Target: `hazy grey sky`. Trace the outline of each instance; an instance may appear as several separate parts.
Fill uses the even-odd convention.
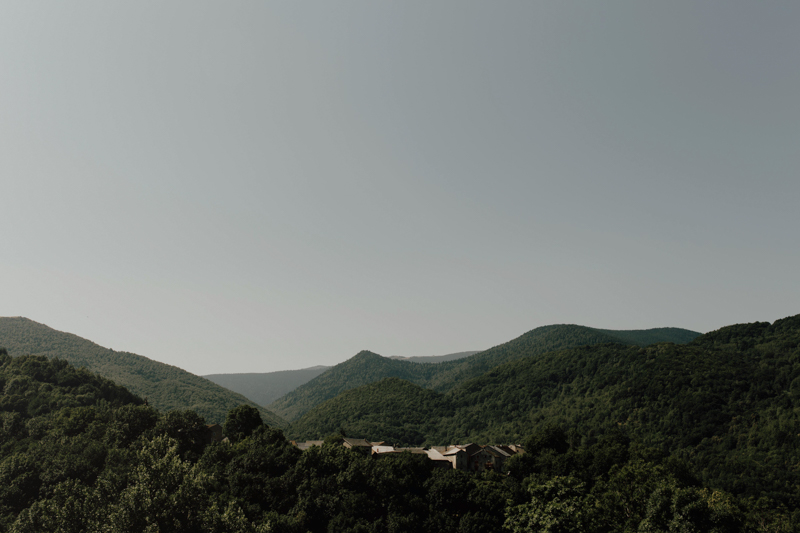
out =
[[[116,349],[131,351],[199,373],[269,371],[339,363],[365,348],[384,355],[428,355],[491,347],[544,324],[569,323],[616,329],[674,326],[706,331],[736,322],[770,321],[800,312],[800,2],[781,2],[215,2],[41,2],[26,0],[0,3],[0,198],[2,202],[0,316],[20,315]]]

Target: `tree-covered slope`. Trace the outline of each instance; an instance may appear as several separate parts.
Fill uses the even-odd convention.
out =
[[[347,390],[379,381],[388,377],[401,378],[414,383],[424,380],[441,364],[422,364],[386,358],[368,351],[362,351],[350,359],[333,367],[269,405],[270,410],[289,420],[296,419],[317,405]]]
[[[280,371],[265,373],[238,373],[205,375],[203,377],[223,387],[240,394],[262,406],[267,405],[321,374],[331,367],[325,366],[314,367],[296,370]]]
[[[11,357],[5,348],[0,348],[0,411],[2,418],[0,425],[4,443],[23,424],[31,418],[44,415],[60,409],[82,407],[103,403],[111,407],[117,407],[128,404],[141,405],[144,401],[124,388],[107,379],[82,368],[77,368],[62,360],[50,360],[43,356],[31,355]]]
[[[800,531],[800,509],[795,386],[800,358],[800,316],[775,323],[726,327],[687,346],[661,344],[645,348],[609,344],[560,351],[510,362],[443,395],[394,378],[348,391],[326,404],[328,413],[356,413],[353,421],[374,440],[384,428],[412,438],[414,426],[444,431],[470,407],[496,411],[476,420],[473,436],[491,426],[506,404],[517,398],[518,415],[497,421],[531,428],[522,439],[527,453],[510,458],[500,472],[481,473],[439,468],[423,455],[393,454],[376,459],[330,442],[303,452],[286,441],[280,430],[263,427],[253,409],[243,405],[229,412],[224,429],[233,442],[210,444],[204,420],[191,410],[161,414],[119,386],[64,361],[38,356],[10,357],[0,348],[0,532],[169,531],[311,531],[411,531],[444,533],[498,531],[590,531],[600,533],[659,531],[742,533]],[[524,384],[532,379],[541,394],[529,394]],[[732,413],[725,435],[715,432]],[[501,403],[495,396],[509,388]],[[542,405],[526,412],[524,405]]]
[[[436,440],[466,434],[472,439],[520,438],[547,423],[559,423],[590,435],[599,428],[618,425],[647,444],[665,449],[690,461],[709,484],[738,494],[743,491],[791,494],[795,503],[800,503],[795,465],[800,452],[800,315],[774,322],[732,326],[699,337],[688,345],[660,344],[645,348],[601,345],[561,351],[508,363],[451,391],[447,398],[455,407],[452,424],[437,435]]]
[[[241,395],[226,389],[208,380],[173,366],[158,362],[136,354],[111,350],[72,334],[58,331],[28,319],[20,317],[2,317],[0,321],[0,346],[5,346],[11,356],[33,354],[66,360],[76,367],[84,367],[127,388],[136,395],[146,398],[151,405],[162,411],[191,409],[211,422],[222,422],[229,410],[241,404],[249,404],[259,408],[262,416],[270,425],[282,426],[286,423],[279,417]]]
[[[404,434],[425,436],[412,444],[443,444],[461,442],[517,442],[548,425],[558,424],[591,439],[611,427],[621,428],[640,442],[687,461],[708,485],[746,496],[769,494],[789,504],[800,505],[800,475],[796,466],[800,451],[800,315],[774,322],[732,326],[701,336],[688,345],[664,343],[644,347],[604,344],[561,350],[511,361],[455,387],[441,397],[439,406],[426,406],[416,413],[405,413]],[[318,436],[334,426],[361,428],[366,416],[362,406],[372,405],[385,395],[396,405],[415,406],[416,388],[382,382],[341,395],[313,410],[313,420],[323,421]],[[315,436],[310,416],[297,422],[307,436]],[[368,427],[374,438],[380,438],[382,429],[372,421]],[[396,424],[387,420],[384,432],[396,432]],[[435,410],[435,424],[428,423],[425,416]],[[408,392],[408,400],[396,395]]]
[[[623,337],[616,337],[613,333],[575,325],[552,325],[534,329],[511,341],[462,359],[438,363],[419,363],[382,357],[364,350],[352,358],[332,368],[269,405],[270,409],[288,420],[295,420],[312,408],[346,390],[378,381],[387,377],[395,377],[405,379],[425,388],[446,392],[458,384],[478,376],[499,365],[516,359],[533,356],[557,349],[603,343],[629,343],[627,339],[634,333],[659,342],[683,342],[686,337],[698,334],[675,328],[661,328],[657,330],[627,331]]]
[[[599,331],[617,339],[617,342],[633,345],[644,346],[662,342],[671,342],[677,344],[686,344],[692,341],[702,334],[689,330],[678,328],[654,328],[645,330],[606,330],[600,329]]]
[[[611,335],[589,327],[574,325],[550,325],[534,329],[512,340],[479,353],[469,358],[442,364],[437,371],[423,386],[444,392],[469,379],[483,374],[493,368],[509,361],[541,354],[550,351],[568,347],[617,342],[624,342]]]
[[[442,394],[418,386],[400,378],[386,378],[378,382],[348,390],[310,410],[291,425],[288,435],[300,439],[317,439],[333,433],[342,432],[347,435],[375,441],[379,440],[401,445],[412,445],[424,441],[427,435],[435,432],[444,417],[450,417],[453,409]]]

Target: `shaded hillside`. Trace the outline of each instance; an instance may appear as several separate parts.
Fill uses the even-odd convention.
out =
[[[232,442],[212,443],[204,420],[191,410],[162,414],[113,382],[60,360],[30,354],[13,358],[0,351],[0,532],[81,532],[202,531],[210,533],[268,531],[300,532],[405,531],[436,533],[502,531],[665,531],[747,533],[762,531],[797,531],[800,521],[790,496],[756,488],[756,498],[738,497],[702,485],[684,463],[644,447],[616,427],[596,439],[549,427],[526,438],[526,453],[506,460],[498,473],[493,468],[483,473],[437,467],[426,455],[396,452],[377,459],[337,444],[335,439],[302,452],[286,440],[280,430],[263,426],[254,408],[244,406],[230,411],[224,425]],[[419,421],[403,412],[421,412],[432,426],[443,411],[430,405],[445,401],[440,394],[394,378],[361,388],[353,406],[341,401],[356,391],[350,391],[325,405],[360,409],[369,418],[371,409],[383,410],[380,418],[390,418],[397,432]],[[373,408],[356,405],[367,399]]]
[[[195,411],[210,422],[222,422],[229,410],[241,404],[257,406],[267,424],[281,426],[285,424],[281,419],[262,407],[258,406],[243,396],[176,367],[158,362],[139,355],[107,349],[75,335],[55,330],[47,326],[22,317],[2,317],[0,321],[0,346],[5,346],[11,356],[31,354],[63,359],[77,367],[84,367],[125,387],[135,394],[144,398],[157,409],[167,411],[178,409]]]
[[[671,342],[677,344],[686,344],[692,341],[701,335],[700,333],[680,328],[655,328],[646,330],[597,330],[613,337],[625,344],[641,346],[646,346],[662,342]]]
[[[127,390],[111,381],[83,368],[77,368],[62,360],[50,360],[43,356],[31,355],[11,357],[5,348],[0,348],[0,413],[3,413],[0,431],[3,437],[0,441],[4,442],[22,428],[26,420],[62,409],[90,406],[103,402],[110,407],[119,407],[126,404],[141,405],[145,402]]]
[[[436,356],[414,356],[410,357],[398,356],[391,356],[388,358],[419,363],[439,363],[461,359],[481,352],[479,349],[474,351],[468,351]]]
[[[424,441],[427,435],[435,431],[443,417],[451,417],[452,409],[447,400],[439,393],[418,386],[398,378],[386,378],[381,381],[346,391],[308,411],[304,416],[291,425],[288,435],[300,439],[316,439],[341,431],[348,435],[402,445],[411,445]]]
[[[422,364],[386,358],[368,351],[362,351],[350,359],[331,368],[322,374],[269,405],[270,410],[289,420],[296,419],[314,407],[344,391],[375,382],[388,377],[400,378],[416,383],[424,380],[441,364]]]
[[[423,386],[444,392],[469,379],[480,375],[501,364],[524,357],[528,357],[563,348],[578,346],[617,342],[626,343],[621,339],[589,327],[574,325],[550,325],[534,329],[512,340],[465,359],[442,364],[439,370]]]
[[[528,357],[559,349],[592,344],[620,342],[627,345],[626,340],[592,328],[573,325],[552,325],[534,329],[511,341],[462,359],[439,363],[414,363],[409,361],[386,358],[365,350],[349,360],[337,365],[273,403],[269,408],[288,420],[296,419],[313,407],[346,390],[374,382],[387,377],[395,377],[405,379],[423,387],[445,392],[458,384],[478,376],[499,365],[519,358]],[[683,339],[686,331],[675,328],[662,328],[649,336],[661,342]]]
[[[745,496],[769,494],[791,507],[800,505],[800,474],[795,465],[800,449],[800,315],[774,322],[731,326],[702,336],[687,345],[664,343],[644,348],[614,344],[595,345],[547,353],[537,357],[514,360],[459,385],[443,396],[439,407],[451,410],[448,417],[437,412],[436,424],[427,424],[424,416],[434,408],[426,405],[419,413],[406,414],[405,434],[423,433],[426,437],[414,444],[442,444],[458,442],[518,442],[553,423],[577,432],[590,442],[611,427],[620,428],[643,444],[689,462],[706,484]],[[313,410],[315,420],[325,420],[325,429],[345,421],[351,427],[360,427],[359,407],[380,398],[382,387],[395,404],[402,405],[404,399],[394,397],[401,388],[381,382],[368,392],[365,387],[347,393],[347,402],[330,401]],[[308,433],[314,433],[305,416],[297,425]],[[373,438],[381,438],[381,428],[369,425]],[[396,423],[387,421],[386,433],[396,431]],[[411,387],[408,405],[413,405],[414,391]]]
[[[316,377],[331,367],[325,366],[316,366],[311,368],[265,373],[241,373],[205,375],[203,377],[219,385],[242,395],[261,406],[265,406],[298,387]]]

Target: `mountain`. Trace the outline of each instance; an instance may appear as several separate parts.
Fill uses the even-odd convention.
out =
[[[35,355],[10,356],[0,347],[0,531],[261,531],[522,531],[697,531],[741,533],[800,530],[800,484],[796,465],[800,450],[800,315],[779,321],[729,326],[682,344],[661,343],[642,348],[610,343],[554,351],[510,361],[441,393],[393,377],[346,391],[307,412],[301,420],[352,436],[402,443],[429,441],[491,443],[520,435],[525,451],[494,467],[503,447],[484,447],[471,466],[488,468],[482,473],[440,467],[424,454],[405,452],[375,457],[342,447],[335,437],[303,452],[285,439],[282,430],[255,424],[250,407],[240,410],[234,443],[212,444],[203,420],[190,410],[161,414],[121,386],[61,359]]]
[[[689,449],[660,450],[644,445],[654,434],[632,435],[629,423],[580,432],[551,425],[539,428],[525,440],[525,453],[495,462],[510,448],[470,446],[475,454],[458,469],[410,451],[374,456],[345,448],[337,437],[303,451],[286,440],[281,430],[257,424],[249,407],[234,409],[225,425],[233,442],[216,444],[202,418],[192,411],[159,412],[126,389],[83,368],[41,355],[10,356],[0,347],[0,529],[5,532],[164,531],[410,531],[430,533],[501,531],[664,531],[748,533],[759,531],[797,531],[800,527],[795,437],[761,427],[738,441],[754,456],[738,458],[736,447],[720,439],[729,458],[702,444]],[[398,442],[414,440],[413,426],[424,425],[433,432],[452,409],[447,396],[394,377],[344,393],[324,405],[358,413],[363,429],[390,433]],[[725,345],[747,341],[757,351],[766,344],[736,330],[710,342]],[[758,337],[779,350],[796,340],[767,331]],[[731,491],[720,490],[719,483],[730,485]],[[467,465],[485,472],[464,471]],[[663,344],[651,349],[662,354]],[[709,472],[717,474],[705,484]]]
[[[387,377],[395,377],[407,380],[420,386],[442,392],[449,390],[457,384],[478,376],[503,363],[524,357],[528,357],[563,348],[604,343],[630,344],[631,335],[637,335],[662,342],[683,342],[700,334],[677,328],[660,328],[656,330],[626,331],[619,337],[612,331],[604,331],[578,325],[551,325],[534,329],[511,341],[465,358],[439,363],[419,363],[382,357],[364,350],[352,358],[331,368],[268,406],[272,411],[289,420],[297,419],[310,409],[346,390],[378,381]]]
[[[659,343],[645,348],[618,344],[599,344],[544,353],[536,357],[517,358],[458,385],[442,396],[429,391],[427,399],[437,405],[419,405],[422,388],[386,380],[345,392],[311,410],[291,425],[291,431],[313,439],[337,427],[357,437],[356,431],[369,432],[369,438],[406,437],[408,444],[445,444],[459,442],[520,442],[530,435],[556,425],[592,441],[612,428],[620,428],[643,445],[688,463],[707,485],[747,497],[768,494],[791,507],[800,501],[800,486],[796,481],[795,461],[800,451],[800,315],[769,323],[763,322],[730,326],[698,337],[688,344]],[[383,408],[387,416],[382,426],[369,414]]]
[[[0,322],[0,344],[13,356],[32,354],[63,359],[77,367],[84,367],[125,387],[135,394],[147,400],[150,405],[162,411],[181,410],[193,410],[210,422],[223,422],[229,410],[241,404],[247,404],[258,408],[266,423],[280,427],[285,425],[285,421],[266,409],[252,402],[243,396],[177,367],[158,362],[136,354],[111,350],[72,334],[58,331],[47,326],[22,317],[1,317]]]
[[[205,375],[203,377],[219,385],[242,395],[260,405],[265,406],[321,374],[331,367],[325,366],[316,366],[299,370],[279,371],[267,373],[238,373]]]
[[[479,353],[481,351],[466,351],[464,352],[460,352],[437,356],[414,356],[410,357],[398,356],[391,356],[388,358],[399,360],[409,361],[419,363],[438,363],[460,359]]]
[[[269,409],[290,420],[297,418],[315,406],[345,391],[389,377],[401,378],[416,383],[426,378],[437,364],[422,364],[385,358],[369,351],[362,351],[350,359],[331,368],[320,375],[269,405]]]
[[[203,377],[217,384],[240,394],[260,405],[266,406],[323,373],[332,367],[321,365],[305,369],[264,373],[240,373],[204,375]],[[437,356],[416,356],[412,357],[392,356],[389,359],[419,363],[440,363],[464,358],[479,353],[479,351],[467,351]]]

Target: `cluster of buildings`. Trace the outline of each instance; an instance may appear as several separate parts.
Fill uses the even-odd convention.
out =
[[[438,446],[427,448],[416,448],[398,447],[387,445],[383,442],[370,442],[366,440],[343,437],[340,442],[342,446],[371,455],[374,459],[389,455],[408,452],[414,454],[427,455],[428,459],[434,462],[434,466],[470,471],[480,472],[488,470],[502,471],[506,460],[515,455],[524,453],[522,446],[514,444],[510,445],[480,445],[472,443],[460,445]],[[305,450],[313,446],[321,446],[324,441],[308,441],[300,443],[293,441],[291,442],[300,449]]]

